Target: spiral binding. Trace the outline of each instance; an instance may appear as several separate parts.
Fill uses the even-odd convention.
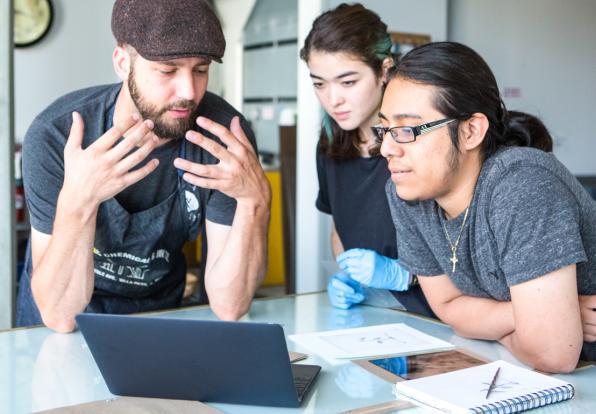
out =
[[[575,392],[573,385],[569,384],[566,385],[532,393],[518,397],[486,404],[478,407],[473,408],[469,411],[474,414],[511,414],[540,407],[570,399],[574,396]]]

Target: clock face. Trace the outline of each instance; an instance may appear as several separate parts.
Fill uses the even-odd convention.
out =
[[[14,0],[14,40],[15,46],[20,47],[29,46],[41,40],[48,32],[53,19],[53,8],[50,0]]]

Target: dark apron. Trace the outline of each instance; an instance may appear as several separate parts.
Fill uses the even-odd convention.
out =
[[[132,214],[127,211],[113,198],[102,203],[98,210],[94,249],[94,270],[95,284],[93,296],[84,312],[109,313],[131,313],[178,307],[181,302],[185,284],[186,264],[182,249],[185,241],[196,239],[203,216],[203,203],[196,188],[183,180],[179,171],[176,189],[168,198],[152,208]],[[17,300],[16,326],[27,326],[43,323],[31,292],[31,257],[30,244],[27,248],[26,263],[20,279]],[[185,140],[181,140],[180,156],[185,157]]]

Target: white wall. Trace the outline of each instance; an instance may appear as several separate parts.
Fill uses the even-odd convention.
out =
[[[297,56],[298,74],[297,109],[296,190],[296,292],[300,293],[324,289],[325,276],[322,272],[321,260],[328,246],[328,237],[326,242],[324,234],[329,228],[328,220],[315,209],[315,202],[318,191],[318,181],[316,173],[316,164],[315,151],[321,119],[320,107],[314,92],[306,66]],[[302,46],[315,18],[319,15],[322,9],[322,0],[298,0],[298,50]]]
[[[368,8],[376,12],[387,26],[390,31],[394,31],[423,34],[430,34],[433,41],[445,40],[447,36],[447,0],[360,0],[359,2]],[[346,1],[342,0],[326,0],[327,8],[332,8]]]
[[[15,49],[14,59],[15,63],[15,136],[17,141],[21,141],[33,118],[55,99],[66,93],[79,88],[117,81],[112,66],[111,56],[115,43],[110,27],[112,5],[113,1],[101,0],[54,0],[54,21],[48,36],[39,43],[28,48]]]
[[[576,175],[596,175],[596,145],[594,121],[596,106],[596,0],[503,0],[499,1],[451,0],[449,39],[469,45],[482,55],[494,72],[502,93],[506,88],[519,89],[520,97],[504,98],[509,109],[518,109],[539,115],[555,138],[555,155]]]
[[[219,94],[238,110],[242,109],[242,93],[243,89],[242,80],[243,56],[243,33],[244,27],[257,0],[215,0],[215,6],[221,21],[226,41],[226,50],[223,62],[220,68],[213,68],[219,71],[219,75],[213,72],[212,77],[216,77],[219,82],[215,83],[210,82],[210,89]]]

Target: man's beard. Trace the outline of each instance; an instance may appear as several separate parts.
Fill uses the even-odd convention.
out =
[[[134,77],[134,68],[132,68],[128,80],[128,86],[130,93],[132,99],[142,118],[152,120],[154,124],[153,132],[160,138],[172,139],[184,137],[185,133],[192,128],[192,120],[196,118],[195,112],[198,106],[191,100],[179,100],[161,108],[147,102],[141,94]],[[180,109],[191,109],[191,114],[187,119],[183,118],[167,120],[165,118],[168,110],[173,108]]]

